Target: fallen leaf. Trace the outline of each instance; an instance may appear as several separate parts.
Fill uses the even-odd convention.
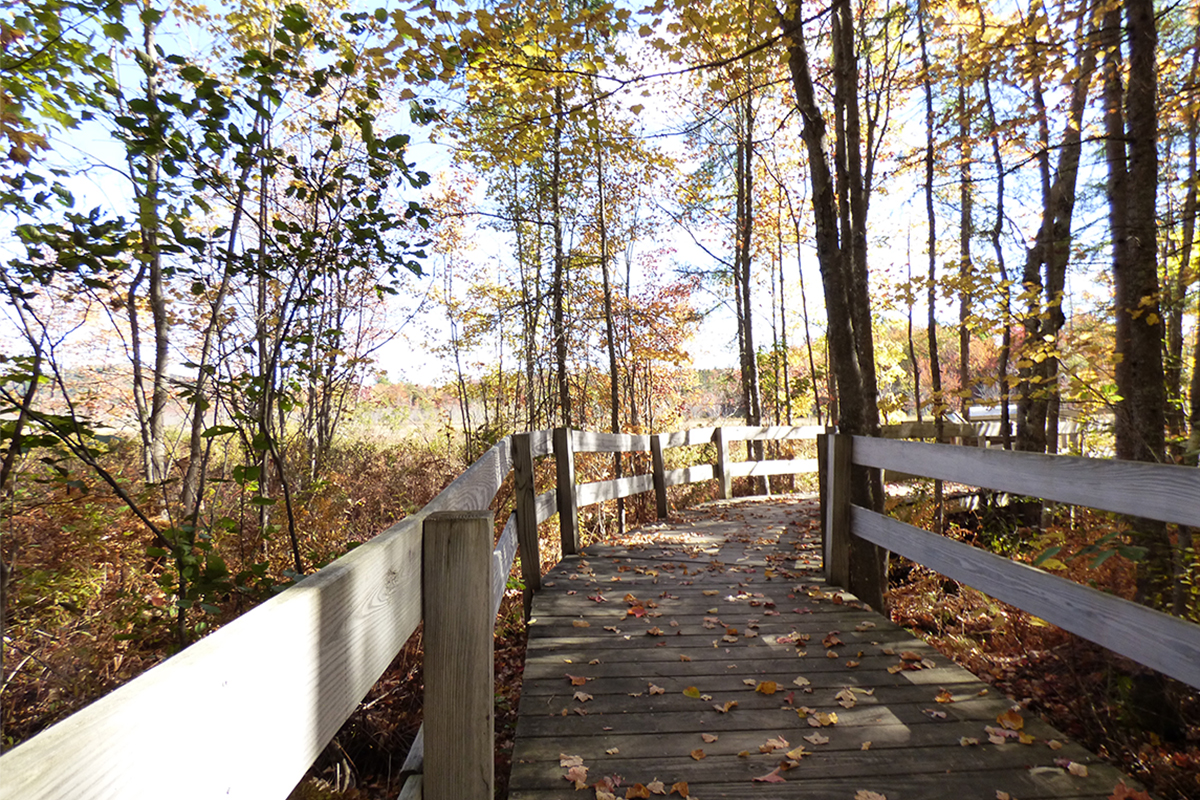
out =
[[[1063,745],[1064,747],[1063,742],[1053,739],[1047,741],[1047,746],[1051,749],[1056,751],[1062,749]]]
[[[823,735],[818,732],[802,737],[814,745],[819,745],[828,743],[830,741],[829,737]]]
[[[678,793],[681,797],[686,798],[690,797],[689,793],[688,784],[684,780],[673,784],[671,791],[672,795]]]
[[[755,688],[755,692],[767,695],[773,695],[778,688],[776,682],[768,680],[758,683]]]
[[[872,744],[872,741],[864,741],[860,746],[860,751],[869,751]]]
[[[848,660],[845,665],[848,668],[854,668],[859,666],[861,662],[854,660]]]
[[[654,636],[661,636],[665,633],[657,626],[655,626],[648,630],[647,631],[647,635]]]
[[[797,676],[792,682],[794,685],[802,687],[810,685],[810,680],[802,676]]]
[[[789,743],[781,737],[774,737],[769,739],[762,745],[760,745],[759,750],[762,753],[769,753],[779,749],[786,749],[789,747]]]
[[[817,712],[807,717],[808,724],[813,727],[822,727],[834,725],[839,721],[836,712],[824,713],[826,712]]]
[[[996,720],[1003,728],[1014,731],[1021,730],[1024,725],[1024,720],[1018,712],[1014,709],[1009,710],[997,716]]]
[[[667,790],[664,783],[656,779],[647,784],[647,787],[652,794],[663,795],[667,795]]]
[[[726,713],[733,708],[737,707],[738,703],[737,701],[728,701],[723,704],[714,704],[713,708],[721,713]]]
[[[838,636],[836,630],[835,632],[831,632],[824,637],[822,642],[826,649],[845,644]]]
[[[718,741],[719,736],[715,734],[703,733],[701,735],[703,741],[707,743],[712,743]]]
[[[923,709],[923,713],[924,713],[931,718],[936,719],[945,719],[947,715],[946,716],[946,712],[938,710],[932,709]]]
[[[1018,735],[1018,739],[1021,744],[1027,745],[1031,745],[1036,741],[1036,737],[1030,734],[1028,734],[1022,731]]]
[[[752,686],[756,686],[758,682],[754,679],[748,678],[742,681],[744,685]]]
[[[650,798],[650,791],[644,784],[637,783],[628,788],[625,797],[628,800],[631,798],[643,798],[647,800]]]
[[[615,755],[619,753],[619,748],[614,747],[606,750],[606,754]]]
[[[582,765],[583,761],[582,757],[577,755],[569,755],[560,753],[560,766],[566,768]]]
[[[752,778],[752,782],[778,783],[787,782],[780,774],[780,768],[778,767],[765,775]]]
[[[803,756],[811,754],[802,746],[799,746],[794,749],[787,752],[786,757],[793,761],[799,761]]]
[[[1009,793],[997,789],[996,794],[996,800],[1014,800]]]
[[[952,693],[944,688],[940,690],[935,698],[936,702],[941,703],[951,703],[955,702]]]
[[[705,596],[715,596],[719,594],[719,590],[703,590],[702,593]]]
[[[873,791],[865,790],[858,790],[854,796],[854,800],[887,800],[885,795]]]
[[[588,680],[588,678],[581,676],[577,676],[569,674],[566,674],[566,676],[570,681],[572,686],[582,686],[586,684]]]
[[[686,655],[680,655],[680,661],[683,662],[688,662],[692,661],[691,657],[690,657]]]
[[[964,736],[960,738],[959,742],[960,746],[966,747],[970,746],[979,745],[981,741],[977,738]]]
[[[597,665],[601,663],[599,659],[593,659],[588,662],[589,665]]]
[[[610,631],[616,633],[620,633],[620,629],[615,626],[604,626],[603,630]]]
[[[682,694],[687,697],[694,699],[699,699],[701,694],[699,690],[695,686],[691,686],[683,690]]]
[[[693,759],[698,761],[703,759],[707,756],[703,749],[698,748],[691,751],[690,755]]]
[[[576,791],[587,787],[587,776],[588,768],[584,766],[574,766],[569,768],[565,776],[565,779],[574,783]]]
[[[650,682],[648,692],[650,696],[666,694],[664,689],[651,683]]]
[[[835,696],[835,698],[841,706],[848,709],[856,706],[857,700],[854,694],[850,689],[846,688],[838,692]]]
[[[916,662],[920,662],[924,657],[918,653],[911,651],[903,651],[900,653],[900,657],[903,661]]]
[[[1144,791],[1136,791],[1130,787],[1122,779],[1114,789],[1112,795],[1110,795],[1109,800],[1151,800],[1150,795]]]
[[[596,800],[617,800],[616,796],[608,790],[596,786],[595,793]]]
[[[586,628],[590,627],[590,623],[585,620],[573,620],[572,625],[577,628]]]
[[[577,690],[573,696],[574,700],[581,702],[586,702],[594,699],[592,695],[581,690]]]

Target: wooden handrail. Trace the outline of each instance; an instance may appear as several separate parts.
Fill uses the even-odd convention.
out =
[[[1200,688],[1200,626],[965,544],[957,542],[850,503],[848,486],[851,464],[881,468],[1142,517],[1185,524],[1200,520],[1200,470],[1186,467],[885,440],[875,437],[828,436],[823,501],[826,524],[826,572],[832,582],[844,585],[852,566],[848,564],[849,538],[853,535],[924,565],[1171,677]]]
[[[667,516],[666,487],[711,479],[717,474],[783,474],[809,469],[810,461],[721,462],[666,471],[664,449],[710,443],[720,434],[727,440],[811,438],[817,429],[784,427],[704,429],[650,435],[604,434],[560,430],[532,432],[502,439],[423,508],[332,563],[132,681],[0,757],[0,800],[72,800],[160,798],[166,786],[174,798],[286,797],[409,638],[423,617],[422,558],[425,520],[436,512],[485,512],[514,466],[530,480],[519,479],[517,510],[508,520],[489,561],[492,620],[501,602],[515,553],[520,550],[525,585],[536,587],[541,579],[536,526],[558,511],[562,528],[577,542],[577,505],[655,490],[660,516]],[[574,475],[575,452],[657,451],[653,473],[576,486]],[[554,455],[559,476],[557,489],[533,496],[532,467],[535,458]],[[446,777],[427,773],[404,794],[420,796],[422,787],[430,790]],[[179,781],[180,752],[206,765]],[[403,769],[422,770],[423,731]],[[464,773],[473,766],[457,761],[453,770]]]

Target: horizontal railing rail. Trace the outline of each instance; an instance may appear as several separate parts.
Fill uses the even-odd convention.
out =
[[[1190,467],[929,444],[836,434],[827,436],[823,498],[826,539],[826,572],[831,582],[847,587],[852,569],[849,559],[851,535],[928,567],[1142,664],[1195,687],[1200,687],[1200,626],[1041,570],[941,536],[861,506],[850,504],[851,465],[885,469],[1160,521],[1187,524],[1200,522],[1200,470]]]
[[[578,505],[655,491],[659,517],[668,515],[666,487],[723,477],[720,495],[729,497],[732,475],[766,475],[809,470],[810,460],[732,462],[727,445],[731,441],[806,439],[824,428],[707,428],[652,435],[591,433],[559,429],[506,436],[419,511],[132,681],[0,757],[0,800],[88,800],[106,798],[285,798],[424,619],[426,720],[402,769],[412,775],[401,797],[492,798],[492,725],[481,717],[493,702],[491,630],[516,556],[528,591],[541,588],[537,525],[559,513],[564,555],[578,552]],[[575,483],[574,452],[652,452],[653,473],[579,485]],[[665,449],[714,443],[718,445],[718,462],[666,470]],[[514,473],[515,506],[494,546],[490,506],[510,472]],[[534,461],[546,455],[556,458],[557,488],[534,493]],[[205,765],[179,780],[182,758]]]

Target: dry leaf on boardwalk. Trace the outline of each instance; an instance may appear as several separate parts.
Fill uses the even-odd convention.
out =
[[[701,760],[705,758],[706,754],[703,749],[698,748],[691,751],[690,756],[695,760]]]
[[[627,789],[625,797],[628,800],[632,798],[644,798],[645,800],[649,800],[650,796],[650,791],[644,784],[637,783]]]
[[[787,782],[780,774],[781,769],[777,766],[775,769],[765,775],[759,776],[752,778],[752,782],[778,783]]]
[[[673,784],[671,791],[672,794],[677,794],[683,798],[690,798],[688,783],[685,781],[680,781]]]
[[[715,734],[703,733],[701,735],[703,741],[707,743],[712,743],[718,741],[719,736]]]
[[[887,800],[886,796],[883,794],[867,790],[860,790],[856,792],[854,800]]]
[[[571,675],[571,674],[564,675],[568,678],[573,686],[582,686],[586,684],[589,680],[587,677]]]
[[[665,694],[665,689],[654,684],[650,682],[648,691],[649,695],[660,695]]]

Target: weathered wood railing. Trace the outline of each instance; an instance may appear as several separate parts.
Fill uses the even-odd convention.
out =
[[[908,442],[836,434],[826,437],[828,473],[824,477],[827,575],[832,583],[847,586],[852,569],[848,556],[850,536],[857,536],[932,569],[1151,668],[1200,688],[1200,626],[939,535],[850,503],[850,468],[852,464],[901,472],[1187,526],[1200,523],[1200,470],[1187,467]]]
[[[424,619],[425,724],[403,768],[413,774],[401,797],[490,800],[493,794],[493,688],[491,632],[515,554],[519,548],[523,580],[532,591],[541,585],[537,525],[559,512],[564,554],[578,552],[578,506],[655,490],[659,516],[667,516],[667,487],[717,478],[724,498],[730,496],[733,476],[785,474],[811,470],[816,461],[731,461],[728,443],[738,440],[812,439],[822,428],[704,428],[656,435],[597,434],[561,429],[514,435],[501,440],[426,506],[358,548],[100,700],[0,757],[0,796],[3,800],[119,798],[285,798]],[[651,451],[653,473],[576,486],[574,452]],[[666,448],[717,442],[718,462],[666,471]],[[515,471],[516,507],[493,548],[493,500],[510,470]],[[558,488],[534,494],[534,459],[554,454]]]

